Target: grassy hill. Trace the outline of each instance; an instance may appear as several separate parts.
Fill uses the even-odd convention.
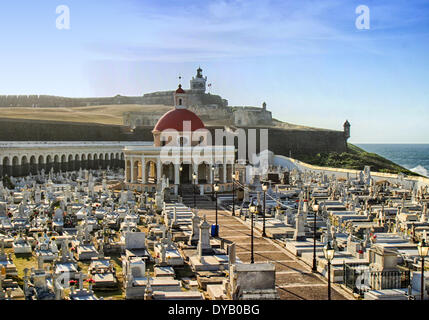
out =
[[[162,115],[171,109],[171,107],[160,105],[152,105],[148,106],[142,105],[108,105],[104,106],[99,106],[82,107],[64,108],[0,108],[0,113],[2,118],[22,119],[36,120],[53,121],[82,122],[102,124],[113,125],[123,125],[123,113],[131,111],[143,111],[152,114],[157,114]]]
[[[315,165],[329,167],[334,167],[358,170],[363,170],[366,165],[371,167],[371,170],[379,172],[396,174],[401,172],[407,175],[420,176],[420,175],[405,168],[377,154],[368,152],[352,144],[348,144],[348,152],[340,153],[330,152],[332,153],[319,153],[314,156],[303,156],[298,159],[310,164]]]

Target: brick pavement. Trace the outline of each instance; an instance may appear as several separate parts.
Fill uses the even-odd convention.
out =
[[[296,257],[270,239],[262,238],[260,233],[254,228],[254,256],[255,262],[273,262],[276,267],[276,285],[281,299],[288,300],[323,300],[327,299],[327,280],[321,276],[313,274],[310,267],[305,264]],[[230,212],[219,209],[218,211],[219,237],[235,242],[236,246],[237,257],[243,262],[250,263],[250,226],[237,217],[233,217]],[[215,209],[199,209],[200,216],[206,215],[208,221],[212,224],[215,222]],[[334,285],[332,289],[332,299],[339,300],[344,300],[352,298],[347,294],[336,290]]]

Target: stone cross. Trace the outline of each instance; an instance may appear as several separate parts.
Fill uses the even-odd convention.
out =
[[[81,271],[79,274],[79,290],[82,290],[83,288],[83,283],[84,275]]]
[[[229,245],[229,250],[228,254],[229,258],[229,264],[230,266],[236,263],[236,247],[235,243],[233,243]]]
[[[210,237],[209,230],[210,226],[207,221],[206,218],[206,216],[204,214],[203,221],[200,223],[199,228],[200,228],[199,241],[198,245],[201,247],[201,250],[210,249],[211,249],[210,241]]]
[[[192,234],[191,234],[189,242],[192,244],[192,243],[196,243],[199,239],[199,231],[200,217],[198,216],[198,212],[196,209],[193,213],[192,220]]]
[[[293,240],[298,241],[304,241],[306,240],[305,231],[305,219],[304,215],[299,208],[298,211],[295,221],[296,224],[295,229]]]
[[[164,244],[161,244],[161,264],[165,264],[166,262],[166,248]]]
[[[40,254],[37,259],[38,266],[38,270],[44,270],[43,263],[44,265],[44,260],[42,256]]]
[[[149,271],[147,271],[147,283],[146,285],[144,299],[147,300],[152,300],[153,292],[151,285],[151,280]]]

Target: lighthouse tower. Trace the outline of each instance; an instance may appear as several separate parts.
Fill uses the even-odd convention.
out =
[[[202,72],[203,71],[200,66],[197,70],[197,75],[191,79],[190,84],[190,86],[191,90],[195,91],[198,93],[205,93],[206,91],[206,89],[207,77],[203,77]]]

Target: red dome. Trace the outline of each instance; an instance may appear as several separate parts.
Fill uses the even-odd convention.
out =
[[[158,131],[160,132],[167,129],[173,129],[182,132],[183,130],[183,121],[191,121],[191,131],[195,131],[199,129],[203,129],[205,128],[204,124],[198,116],[193,112],[186,109],[175,109],[168,112],[161,117],[155,127],[153,131]]]

